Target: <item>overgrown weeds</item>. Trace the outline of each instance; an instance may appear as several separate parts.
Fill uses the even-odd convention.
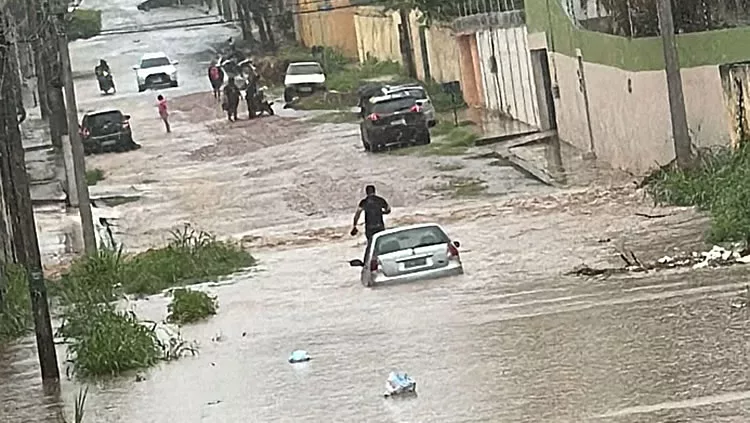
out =
[[[91,302],[106,302],[114,300],[121,294],[132,294],[151,295],[175,286],[207,281],[232,273],[255,264],[255,258],[236,244],[218,240],[211,234],[193,229],[189,224],[181,230],[172,232],[170,241],[166,247],[151,250],[132,256],[124,255],[122,251],[100,250],[98,254],[75,261],[61,283],[63,292],[62,299],[69,303],[84,300]]]
[[[87,387],[79,389],[79,391],[74,404],[74,423],[82,423],[84,415],[85,408],[85,404],[87,400],[88,390],[88,385]],[[65,416],[64,412],[60,412],[59,419],[62,423],[69,423]]]
[[[403,155],[442,156],[454,156],[466,154],[469,148],[474,147],[479,136],[477,132],[472,128],[470,124],[466,124],[455,126],[449,123],[441,123],[431,130],[432,140],[431,145],[411,147],[393,150],[392,154]]]
[[[747,142],[743,142],[737,149],[724,148],[701,151],[692,167],[688,169],[680,169],[673,165],[666,166],[649,175],[642,184],[657,203],[679,206],[695,206],[710,213],[712,217],[712,224],[708,239],[712,242],[749,241],[750,235],[750,148]]]
[[[104,171],[98,168],[94,168],[86,171],[85,176],[87,185],[92,186],[96,185],[99,182],[105,179]]]
[[[186,289],[178,289],[173,292],[174,297],[168,308],[167,322],[173,323],[181,325],[193,323],[207,318],[216,314],[218,306],[217,299],[203,292]]]
[[[3,279],[0,283],[0,342],[9,341],[20,337],[28,333],[32,325],[32,319],[28,283],[25,270],[21,266],[10,264],[5,266],[0,275]]]

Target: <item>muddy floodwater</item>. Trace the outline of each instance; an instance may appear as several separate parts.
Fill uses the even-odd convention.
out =
[[[356,123],[309,123],[307,114],[279,109],[277,116],[228,124],[207,89],[206,65],[214,54],[210,47],[239,32],[227,25],[99,37],[71,44],[80,111],[116,106],[129,115],[140,151],[87,157],[87,168],[101,168],[107,178],[91,188],[93,197],[132,195],[135,199],[112,208],[116,236],[132,251],[163,243],[167,231],[188,221],[219,236],[240,239],[260,261],[258,268],[222,286],[203,286],[218,297],[220,312],[206,322],[182,328],[184,338],[200,342],[200,355],[156,366],[137,383],[134,376],[90,384],[85,423],[239,422],[448,422],[750,422],[750,379],[747,366],[749,313],[744,310],[731,311],[730,302],[747,283],[747,268],[664,271],[596,279],[565,276],[574,266],[622,266],[618,251],[632,250],[642,261],[701,249],[707,219],[685,209],[654,210],[632,184],[604,171],[576,180],[567,189],[544,186],[505,164],[463,156],[364,153]],[[353,209],[366,183],[374,183],[393,206],[388,225],[438,221],[461,246],[465,276],[368,289],[359,284],[359,272],[346,262],[361,255],[364,240],[347,235]],[[33,338],[0,348],[0,423],[55,422],[61,408],[70,414],[80,383],[64,379],[58,395],[45,395],[41,387]],[[138,94],[130,67],[145,52],[162,49],[180,62],[181,87],[162,91],[169,101],[173,132],[166,136],[156,111],[155,90]],[[105,28],[140,25],[203,14],[194,10],[139,13],[136,0],[83,0],[84,7],[103,7]],[[417,380],[418,398],[383,399],[384,383],[391,370],[405,370]],[[109,61],[119,88],[117,96],[100,97],[92,78],[85,76],[101,56]],[[157,296],[129,304],[143,319],[164,320],[168,298]],[[307,364],[291,366],[286,359],[295,349],[306,349],[314,359]],[[60,344],[58,354],[64,367],[65,346]]]
[[[744,287],[746,270],[740,267],[720,270],[677,271],[602,280],[588,280],[561,275],[587,257],[600,257],[589,264],[605,264],[613,251],[599,237],[630,227],[630,248],[639,253],[661,247],[671,232],[688,246],[702,221],[688,212],[678,212],[660,225],[633,217],[628,207],[593,207],[585,214],[532,211],[500,214],[446,225],[450,233],[462,242],[466,276],[369,289],[358,284],[358,272],[347,267],[345,259],[358,256],[363,245],[354,240],[325,243],[319,246],[257,253],[262,265],[254,273],[235,279],[231,285],[206,289],[219,296],[220,312],[206,323],[183,328],[183,336],[201,342],[200,355],[153,368],[140,383],[129,377],[92,386],[87,411],[87,422],[322,422],[584,422],[748,421],[750,398],[747,368],[748,316],[744,311],[730,312],[729,301]],[[33,346],[29,342],[0,353],[0,397],[4,422],[45,422],[44,410],[55,411],[40,393]],[[405,400],[382,399],[385,377],[391,369],[405,369],[417,379],[419,397]],[[132,305],[146,319],[163,319],[168,299],[158,296]],[[289,352],[306,348],[314,360],[298,367],[286,363]],[[78,386],[66,380],[61,388],[68,410]],[[221,341],[211,341],[220,332]]]

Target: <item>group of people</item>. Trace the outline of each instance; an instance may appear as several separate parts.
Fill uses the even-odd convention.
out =
[[[238,107],[242,96],[241,90],[237,85],[235,78],[235,74],[229,72],[226,84],[224,82],[226,74],[221,64],[217,61],[213,61],[209,67],[208,72],[208,77],[211,84],[214,96],[216,100],[221,102],[222,108],[227,114],[228,120],[233,121],[237,120]],[[246,82],[245,93],[245,97],[248,104],[248,112],[251,119],[255,117],[255,108],[253,104],[256,98],[258,91],[257,83],[259,77],[252,67]]]

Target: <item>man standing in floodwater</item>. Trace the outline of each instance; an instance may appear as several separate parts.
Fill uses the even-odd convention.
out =
[[[359,203],[354,216],[351,234],[353,236],[358,233],[356,226],[363,211],[365,215],[365,235],[367,239],[368,248],[373,236],[377,233],[385,230],[383,215],[390,214],[391,208],[385,199],[375,194],[377,193],[374,185],[367,185],[365,189],[366,195]]]
[[[168,115],[167,102],[163,95],[158,95],[157,99],[158,101],[158,110],[159,114],[165,125],[166,131],[168,133],[172,132],[170,126],[168,119]]]

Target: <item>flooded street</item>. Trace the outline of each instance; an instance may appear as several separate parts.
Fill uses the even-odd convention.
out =
[[[72,44],[75,70],[82,74],[103,55],[111,64],[120,92],[110,99],[97,95],[92,77],[77,80],[81,111],[110,105],[132,115],[133,130],[142,150],[87,158],[87,168],[101,168],[107,176],[91,191],[136,195],[138,200],[116,206],[118,236],[131,251],[163,243],[168,230],[188,221],[219,236],[240,239],[260,261],[258,269],[205,289],[219,298],[219,313],[208,321],[182,328],[183,337],[200,342],[200,354],[152,368],[141,383],[131,377],[91,384],[84,422],[143,423],[160,422],[556,422],[746,422],[750,416],[750,379],[747,368],[750,317],[745,310],[731,312],[729,302],[745,285],[747,268],[651,272],[595,280],[564,275],[578,265],[620,266],[619,250],[628,249],[645,261],[680,252],[701,250],[706,219],[687,209],[658,210],[668,216],[651,220],[635,214],[652,211],[648,200],[612,172],[612,182],[557,188],[545,186],[509,167],[467,157],[363,153],[357,124],[312,124],[307,113],[283,110],[275,117],[226,124],[208,89],[204,63],[211,58],[211,47],[237,31],[221,25],[212,29],[179,30],[100,37]],[[366,183],[373,183],[394,208],[388,225],[435,221],[461,242],[465,276],[367,289],[359,283],[359,270],[348,267],[348,259],[360,257],[365,240],[348,236],[352,214]],[[70,414],[80,384],[63,379],[60,398],[43,395],[32,338],[0,350],[0,422],[54,422],[61,405]],[[165,135],[155,108],[155,91],[138,94],[128,70],[140,54],[159,47],[180,60],[182,87],[163,91],[170,102],[174,133]],[[384,381],[391,370],[405,370],[418,381],[418,398],[383,400]],[[136,1],[109,1],[104,21],[123,26],[158,18],[133,17]],[[164,320],[169,299],[159,295],[130,304],[143,320]],[[305,348],[314,359],[297,367],[286,363],[290,351]],[[468,195],[450,182],[459,180],[484,187]],[[66,350],[61,344],[57,353],[63,366]],[[181,11],[164,12],[178,20]],[[117,48],[106,47],[117,38]]]

